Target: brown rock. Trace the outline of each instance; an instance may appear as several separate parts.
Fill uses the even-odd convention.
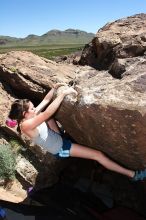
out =
[[[44,94],[46,92],[46,88],[48,91],[52,85],[52,83],[60,82],[64,82],[68,83],[70,80],[74,78],[75,74],[74,66],[72,65],[64,65],[58,64],[54,62],[40,57],[33,54],[29,52],[18,51],[16,52],[10,52],[0,57],[0,74],[1,80],[2,80],[6,83],[14,90],[18,97],[24,97],[28,96],[33,99],[36,96],[38,100],[42,98],[43,98]]]
[[[86,46],[83,52],[79,63],[82,65],[89,65],[100,70],[103,69],[109,69],[110,65],[113,63],[116,58],[127,58],[139,56],[142,56],[146,50],[146,14],[140,14],[133,16],[122,19],[120,19],[114,22],[106,24],[106,25],[97,32],[96,36],[89,45]]]
[[[99,149],[101,150],[117,161],[133,169],[146,167],[146,153],[145,149],[146,135],[146,96],[144,84],[145,74],[145,64],[142,71],[138,73],[139,66],[133,70],[131,69],[132,74],[129,75],[122,80],[121,81],[113,78],[106,72],[96,71],[90,68],[88,71],[81,71],[76,80],[76,88],[79,92],[78,101],[74,103],[70,103],[66,100],[63,104],[57,116],[65,128],[69,133],[78,143]],[[135,76],[133,72],[136,72]]]

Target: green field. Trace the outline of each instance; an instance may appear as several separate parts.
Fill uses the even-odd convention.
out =
[[[0,47],[0,53],[6,53],[12,51],[29,51],[33,53],[42,57],[44,57],[48,59],[52,59],[52,60],[57,56],[68,55],[77,51],[81,51],[84,47],[84,45],[82,44],[65,44],[63,45],[53,45],[35,46],[28,46],[22,47],[24,46],[16,47]]]

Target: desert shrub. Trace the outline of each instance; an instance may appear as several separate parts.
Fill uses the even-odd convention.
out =
[[[12,179],[10,180],[14,179],[15,175],[16,159],[16,157],[11,148],[9,145],[0,145],[0,179]]]
[[[9,140],[9,144],[11,145],[12,151],[16,154],[18,154],[20,152],[22,145],[21,147],[21,143],[16,139],[12,138]]]

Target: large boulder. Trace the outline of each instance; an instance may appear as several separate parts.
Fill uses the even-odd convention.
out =
[[[97,32],[96,36],[92,41],[90,44],[87,44],[83,51],[81,58],[79,62],[80,64],[85,65],[89,65],[95,68],[100,70],[105,69],[109,69],[110,67],[116,59],[135,57],[144,55],[146,48],[146,14],[140,14],[133,16],[117,20],[117,21],[110,23],[108,23],[102,28]],[[120,78],[120,74],[119,77],[116,73],[116,77]]]
[[[78,143],[92,147],[103,151],[112,158],[126,166],[135,169],[146,167],[146,152],[145,148],[146,138],[146,86],[146,75],[145,70],[146,66],[146,62],[145,62],[126,72],[128,75],[121,80],[115,79],[105,71],[99,71],[88,68],[82,70],[76,79],[75,84],[76,84],[75,89],[79,92],[78,99],[73,101],[65,100],[57,116],[65,128],[69,133]]]
[[[40,57],[29,52],[23,51],[13,51],[6,54],[1,55],[0,60],[0,75],[1,81],[2,81],[9,85],[9,86],[17,96],[18,97],[29,97],[30,99],[34,99],[38,102],[44,96],[45,92],[51,88],[52,84],[58,82],[62,82],[69,83],[75,76],[75,69],[73,65],[62,65],[52,61],[44,58],[40,58]]]

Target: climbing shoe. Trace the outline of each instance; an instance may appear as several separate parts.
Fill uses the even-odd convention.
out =
[[[135,171],[135,174],[133,178],[131,179],[134,181],[141,181],[145,179],[146,177],[146,168],[145,170],[137,171]]]

